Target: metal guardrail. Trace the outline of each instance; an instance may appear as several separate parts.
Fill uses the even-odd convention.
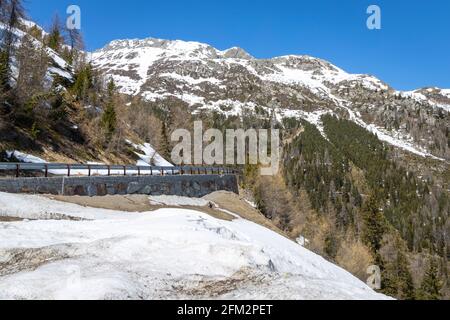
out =
[[[43,172],[45,177],[52,176],[120,176],[163,175],[213,175],[238,174],[238,171],[230,168],[222,167],[204,167],[182,166],[170,167],[148,166],[114,165],[93,165],[75,164],[25,163],[0,163],[0,172],[14,172],[15,177],[19,178],[23,172],[28,172],[32,171]]]

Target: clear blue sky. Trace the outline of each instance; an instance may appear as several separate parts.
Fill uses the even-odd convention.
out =
[[[77,4],[82,8],[82,27],[87,49],[92,50],[102,47],[110,41],[115,39],[157,37],[167,39],[191,40],[208,43],[220,49],[238,46],[243,48],[256,57],[263,58],[289,54],[306,54],[325,59],[352,73],[368,73],[377,76],[397,89],[407,90],[428,86],[450,88],[450,0],[444,0],[284,0],[156,0],[130,0],[126,1],[106,0],[26,0],[26,7],[32,20],[49,27],[53,13],[58,12],[63,19],[68,5]],[[380,5],[382,12],[382,30],[372,32],[366,28],[367,7],[372,4]]]

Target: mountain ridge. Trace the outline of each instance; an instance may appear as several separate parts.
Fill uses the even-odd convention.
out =
[[[90,54],[94,67],[115,80],[121,92],[131,96],[138,96],[149,102],[168,102],[183,105],[196,113],[203,111],[217,112],[230,116],[242,114],[243,109],[260,107],[270,114],[275,113],[279,121],[287,117],[299,117],[307,120],[319,112],[330,111],[335,114],[349,118],[376,134],[387,143],[418,155],[449,161],[450,157],[450,148],[445,141],[445,120],[449,118],[450,105],[449,90],[437,88],[432,91],[423,88],[412,91],[398,91],[374,76],[365,74],[351,74],[325,60],[305,55],[288,55],[266,59],[257,59],[242,49],[235,47],[222,51],[201,42],[149,38],[141,40],[117,40]],[[438,136],[438,142],[430,140],[430,132]],[[423,124],[417,124],[416,112]]]
[[[244,60],[257,60],[262,61],[295,58],[311,59],[332,67],[332,68],[340,70],[352,75],[356,75],[372,77],[382,82],[387,83],[371,73],[350,73],[339,67],[327,59],[321,58],[306,54],[293,54],[277,55],[272,57],[262,58],[256,58],[248,51],[241,47],[235,46],[222,50],[219,49],[205,42],[201,42],[188,40],[174,39],[166,39],[155,37],[147,37],[145,38],[132,38],[128,39],[126,38],[113,40],[109,42],[102,47],[89,52],[90,55],[100,52],[106,51],[111,48],[116,48],[117,45],[121,45],[127,43],[138,43],[142,46],[146,45],[150,41],[168,44],[174,43],[196,45],[210,49],[214,49],[218,54],[218,58],[237,58],[235,57],[228,57],[224,56],[227,52],[234,51],[238,51],[247,57],[240,59]],[[398,92],[413,92],[420,91],[432,88],[447,93],[445,94],[450,94],[450,88],[424,86],[409,90],[398,90],[391,87],[394,90]]]

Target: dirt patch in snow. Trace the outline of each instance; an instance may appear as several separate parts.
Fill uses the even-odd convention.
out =
[[[227,213],[217,209],[218,208],[200,207],[183,206],[179,208],[185,209],[199,211],[207,214],[217,219],[219,219],[227,221],[232,221],[236,219],[235,217]]]
[[[283,236],[288,237],[288,235],[278,228],[273,222],[268,219],[260,212],[257,209],[253,208],[246,199],[234,193],[223,191],[218,191],[204,197],[207,200],[215,203],[221,208],[231,212],[235,213],[244,219],[251,221],[267,228],[278,233]]]
[[[35,270],[41,266],[49,263],[69,258],[69,255],[62,250],[62,248],[54,247],[48,247],[44,248],[34,248],[0,249],[0,276],[9,275],[27,270]]]
[[[198,298],[206,297],[208,299],[220,297],[236,290],[247,286],[250,284],[256,285],[264,283],[267,280],[262,276],[253,275],[250,270],[241,270],[230,277],[218,280],[201,280],[194,284],[187,285],[185,284],[179,286],[175,285],[174,288],[179,294]]]
[[[0,222],[18,222],[26,220],[34,221],[35,220],[57,220],[78,221],[88,221],[90,220],[79,217],[67,215],[62,213],[50,212],[44,212],[40,214],[38,219],[34,218],[29,219],[17,217],[14,216],[14,217],[3,215],[4,214],[1,209],[0,212]]]
[[[222,220],[231,221],[236,218],[221,209],[231,212],[245,219],[256,223],[280,234],[287,237],[288,236],[271,221],[262,215],[258,210],[251,206],[249,202],[245,200],[245,198],[231,192],[219,191],[202,198],[218,206],[218,208],[214,206],[182,206],[160,205],[153,205],[150,203],[149,196],[143,195],[120,195],[97,197],[69,196],[47,196],[50,199],[75,204],[86,207],[105,209],[127,212],[151,212],[163,208],[175,208],[193,210],[202,212]]]
[[[75,204],[85,207],[104,209],[127,212],[135,212],[139,213],[156,211],[156,210],[164,208],[175,208],[200,211],[209,215],[215,218],[230,221],[235,219],[233,216],[214,207],[204,206],[182,206],[160,205],[153,205],[150,203],[149,196],[143,195],[120,195],[97,197],[71,196],[53,196],[46,196],[52,200]]]
[[[134,212],[146,212],[154,210],[154,206],[151,206],[148,199],[148,196],[140,195],[131,195],[129,196],[115,195],[113,196],[94,197],[80,196],[48,196],[49,199],[79,205],[85,207],[113,210],[115,211]]]
[[[23,221],[23,219],[14,217],[2,216],[0,216],[0,222],[14,222]]]

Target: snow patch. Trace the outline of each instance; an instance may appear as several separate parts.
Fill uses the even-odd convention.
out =
[[[143,152],[145,154],[137,153],[136,154],[140,159],[136,165],[143,166],[150,166],[169,167],[173,167],[173,164],[166,160],[158,153],[156,151],[151,144],[147,143],[141,144],[135,144],[127,139],[127,143],[134,147],[135,149]]]
[[[393,136],[393,133],[387,133],[382,129],[373,124],[367,124],[350,109],[347,107],[343,107],[348,111],[350,116],[350,120],[354,122],[377,136],[380,141],[386,142],[391,145],[407,151],[417,155],[425,158],[428,157],[437,160],[446,162],[446,160],[435,156],[429,153],[424,150],[413,144],[413,141],[409,142],[403,139]]]
[[[168,196],[164,195],[162,196],[151,196],[149,197],[150,203],[151,205],[164,206],[177,206],[175,207],[181,206],[204,207],[209,205],[210,203],[209,201],[199,198],[192,198],[176,196]]]
[[[243,219],[231,221],[219,220],[198,211],[179,209],[162,209],[148,213],[126,213],[87,208],[52,201],[36,196],[8,195],[0,192],[1,207],[12,215],[18,209],[24,215],[33,211],[35,218],[46,217],[48,212],[72,213],[81,217],[91,216],[92,221],[42,220],[0,223],[0,252],[10,273],[0,273],[0,299],[171,299],[194,298],[261,299],[387,299],[387,297],[376,293],[349,273],[282,236],[263,227]],[[14,253],[18,250],[24,253],[34,253],[38,259],[24,260]],[[224,281],[233,283],[228,288],[220,287]]]

